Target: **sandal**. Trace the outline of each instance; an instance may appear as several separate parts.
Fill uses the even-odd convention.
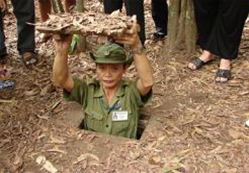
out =
[[[217,82],[224,83],[231,79],[231,70],[218,69],[217,73],[216,74],[215,81]],[[224,80],[221,80],[222,77]],[[221,78],[220,79],[220,80],[217,79]]]
[[[37,54],[36,54],[33,52],[27,52],[23,53],[21,57],[22,59],[22,61],[26,67],[31,67],[29,66],[34,65],[38,63],[38,59]]]
[[[191,62],[195,67],[195,69],[192,68],[188,66],[189,69],[193,70],[197,70],[201,68],[203,66],[208,64],[213,61],[215,60],[213,59],[211,59],[206,62],[202,61],[200,58],[196,58],[195,60]]]
[[[0,89],[11,88],[13,88],[15,85],[15,81],[9,80],[5,80],[7,81],[0,81]]]
[[[13,89],[14,91],[16,82],[12,80],[7,80],[5,81],[0,81],[0,99],[8,99],[12,98],[13,94]]]
[[[2,81],[10,79],[11,75],[9,71],[7,69],[4,69],[0,70],[0,81]]]

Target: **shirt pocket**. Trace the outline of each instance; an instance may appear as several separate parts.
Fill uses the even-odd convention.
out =
[[[102,128],[103,124],[104,115],[92,109],[86,109],[85,111],[86,129],[89,130],[98,132],[102,132]]]

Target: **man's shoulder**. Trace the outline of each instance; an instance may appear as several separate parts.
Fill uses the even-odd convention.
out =
[[[136,81],[128,79],[123,79],[122,86],[123,87],[127,89],[131,89],[135,87],[136,85]]]
[[[97,79],[91,78],[87,78],[89,79],[85,79],[85,80],[87,84],[87,85],[91,86],[89,85],[94,86],[99,86],[100,84],[100,83]]]
[[[128,79],[123,79],[123,86],[129,86],[133,85],[135,81]]]
[[[136,81],[128,79],[123,79],[122,82],[121,87],[122,89],[121,90],[125,93],[131,93],[136,92],[137,88],[136,85]]]

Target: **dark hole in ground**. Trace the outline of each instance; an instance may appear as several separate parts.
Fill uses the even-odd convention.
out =
[[[150,119],[151,115],[146,112],[142,112],[144,111],[140,112],[140,116],[138,124],[137,137],[138,140],[141,138],[144,131],[146,127],[147,126]],[[79,127],[80,129],[84,129],[84,120],[80,123]]]
[[[142,136],[145,129],[148,124],[151,117],[151,115],[147,113],[143,112],[142,113],[141,111],[139,120],[138,124],[137,137],[138,141]]]

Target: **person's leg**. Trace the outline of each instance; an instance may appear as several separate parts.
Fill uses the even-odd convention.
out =
[[[35,50],[35,27],[26,23],[35,23],[34,3],[34,0],[12,0],[12,2],[14,9],[14,13],[17,19],[17,24],[18,40],[17,47],[20,54],[22,54],[26,52],[34,52]]]
[[[193,61],[188,64],[188,67],[193,70],[199,69],[202,66],[214,58],[214,56],[207,47],[207,44],[214,29],[214,25],[215,25],[217,16],[218,0],[194,0],[195,14],[197,27],[198,33],[198,43],[202,49],[203,51],[200,57]]]
[[[38,0],[39,4],[38,8],[39,6],[39,11],[41,19],[42,22],[47,21],[45,20],[49,19],[49,14],[51,14],[51,4],[50,0],[39,0],[39,2]]]
[[[64,0],[64,4],[65,10],[66,12],[70,12],[73,7],[74,5],[75,7],[76,0]]]
[[[201,47],[203,50],[207,50],[206,47],[206,45],[210,38],[210,36],[213,31],[214,25],[215,25],[217,16],[218,0],[194,0],[194,6],[196,22],[198,33],[198,43]]]
[[[44,22],[49,19],[49,14],[51,14],[52,7],[51,4],[50,0],[39,0],[38,3],[39,3],[38,7],[40,15],[41,21]],[[39,33],[39,34],[36,38],[36,42],[38,43],[42,43],[47,41],[52,35],[47,33]]]
[[[155,25],[156,31],[153,36],[154,37],[160,37],[161,35],[162,39],[166,34],[167,36],[167,32],[168,14],[168,6],[166,0],[153,0],[151,1],[152,17],[153,18]]]
[[[219,69],[217,73],[216,82],[226,82],[231,76],[230,72],[231,68],[231,60],[237,58],[240,43],[244,25],[247,17],[248,17],[249,7],[249,0],[219,0],[219,12],[217,25],[211,39],[209,44],[210,50],[221,57],[220,65]]]
[[[122,0],[105,0],[103,1],[104,3],[104,10],[106,14],[110,14],[114,11],[118,10],[119,8],[121,11],[122,7]]]
[[[4,15],[4,12],[0,11],[0,63],[5,61],[7,57],[7,52],[5,44],[5,40],[4,27],[3,19]]]
[[[7,50],[5,45],[5,41],[4,26],[3,18],[4,16],[4,12],[0,11],[0,82],[4,82],[4,80],[8,80],[11,76],[7,63],[8,61],[8,57]]]
[[[145,25],[144,8],[144,0],[125,0],[125,4],[127,13],[127,15],[132,16],[132,15],[136,15],[137,17],[138,24],[140,25],[140,29],[139,36],[142,44],[144,45],[146,39],[145,32]]]
[[[213,31],[211,37],[209,40],[207,44],[207,48],[212,52],[225,59],[233,59],[237,57],[242,34],[246,18],[247,18],[249,9],[249,1],[247,0],[218,0],[219,2],[219,7],[218,12],[217,21],[214,28],[214,33]]]

